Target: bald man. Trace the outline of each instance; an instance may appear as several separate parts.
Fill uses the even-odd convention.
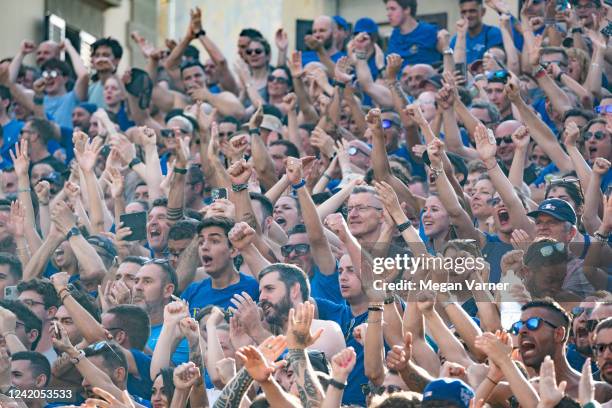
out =
[[[327,55],[335,62],[340,58],[347,54],[337,48],[337,41],[334,41],[337,35],[339,29],[337,24],[332,17],[324,15],[315,18],[312,27],[312,35],[323,44],[325,54]],[[313,61],[319,61],[316,51],[307,51],[302,54],[302,61],[304,65]]]
[[[36,51],[36,63],[39,68],[47,61],[54,58],[59,59],[60,57],[60,50],[59,46],[56,42],[51,40],[47,40],[39,44],[39,45]]]

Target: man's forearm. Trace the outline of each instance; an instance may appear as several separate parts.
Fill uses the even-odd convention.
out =
[[[287,360],[290,367],[294,371],[295,381],[300,399],[302,403],[303,407],[307,408],[319,406],[324,397],[323,390],[316,376],[304,349],[289,349],[287,356]]]
[[[38,250],[34,252],[32,257],[28,263],[24,268],[23,275],[23,279],[25,282],[41,275],[51,256],[57,247],[61,244],[64,239],[58,236],[48,236],[46,240],[42,244]]]
[[[223,391],[213,406],[213,408],[232,408],[239,407],[241,401],[251,385],[253,381],[252,377],[248,373],[243,367],[223,389]]]
[[[427,385],[435,379],[430,376],[428,372],[421,367],[409,360],[406,369],[400,371],[400,375],[403,380],[411,391],[422,393]]]

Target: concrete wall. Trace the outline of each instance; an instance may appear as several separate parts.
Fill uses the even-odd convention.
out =
[[[23,39],[30,39],[36,42],[40,41],[43,37],[44,23],[44,14],[45,0],[18,0],[17,4],[7,5],[3,1],[2,10],[0,13],[0,27],[2,27],[2,41],[0,41],[0,58],[11,57],[16,53]],[[29,59],[28,63],[33,63],[33,59]]]

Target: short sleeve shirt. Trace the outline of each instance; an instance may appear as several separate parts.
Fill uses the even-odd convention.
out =
[[[400,55],[403,59],[403,66],[417,64],[419,63],[432,65],[441,62],[442,57],[437,48],[437,37],[438,27],[434,25],[424,22],[418,22],[417,28],[406,34],[402,34],[399,28],[394,29],[389,40],[387,54],[395,53]]]

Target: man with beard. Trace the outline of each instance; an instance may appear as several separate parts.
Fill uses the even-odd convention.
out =
[[[593,349],[597,364],[600,370],[600,379],[608,384],[612,384],[612,317],[608,317],[597,325],[595,329],[595,333]]]
[[[72,114],[72,128],[75,130],[79,130],[88,133],[90,128],[92,116],[95,112],[97,108],[95,104],[89,103],[81,103],[73,109]]]
[[[580,305],[572,308],[573,321],[572,322],[572,342],[568,344],[567,353],[568,360],[572,368],[576,370],[581,370],[586,359],[593,356],[593,350],[591,340],[591,335],[594,329],[592,326],[591,314],[597,304],[597,297],[589,297],[580,303]],[[594,366],[593,371],[594,373],[598,367]],[[592,366],[596,362],[592,360]]]
[[[511,331],[518,336],[519,353],[524,364],[536,372],[540,372],[540,367],[546,356],[550,356],[554,363],[556,378],[558,382],[565,381],[567,385],[565,391],[566,395],[577,400],[580,377],[580,373],[571,368],[565,354],[565,348],[569,332],[570,318],[562,307],[556,302],[549,298],[544,299],[531,301],[522,306],[521,320],[513,324]],[[599,382],[595,384],[595,399],[600,402],[605,402],[612,398],[612,386]]]
[[[247,292],[253,299],[258,299],[258,285],[256,279],[237,271],[234,264],[234,259],[238,254],[238,250],[234,247],[227,236],[235,223],[229,218],[214,216],[203,220],[198,227],[198,252],[201,263],[209,277],[198,282],[191,283],[183,292],[181,297],[189,303],[191,311],[194,317],[198,310],[210,305],[214,305],[224,309],[232,305],[231,300],[235,293]]]
[[[146,230],[147,236],[147,243],[152,252],[152,258],[164,258],[167,250],[169,229],[170,229],[170,224],[168,220],[168,202],[167,198],[159,198],[154,200],[148,214]]]
[[[282,263],[276,263],[263,268],[259,274],[259,305],[263,311],[264,319],[273,331],[279,334],[286,333],[287,329],[287,322],[289,310],[308,300],[310,296],[310,285],[306,275],[298,266]],[[312,321],[312,328],[315,333],[320,328],[324,329],[322,335],[310,348],[323,351],[329,359],[345,347],[345,341],[341,329],[337,323],[329,320],[317,320]]]
[[[304,52],[302,55],[302,64],[305,66],[308,62],[319,61],[319,57],[316,52],[321,52],[328,56],[334,62],[347,54],[337,48],[337,43],[335,40],[338,36],[338,23],[333,18],[323,15],[315,18],[312,25],[312,35],[322,46],[322,50],[310,51]]]
[[[51,367],[49,361],[41,353],[30,351],[25,351],[11,354],[11,384],[21,391],[31,390],[45,390],[51,379]],[[42,408],[47,407],[47,403],[44,398],[23,398],[29,408]]]
[[[60,327],[61,338],[54,338],[54,344],[57,349],[67,353],[70,358],[70,361],[76,368],[82,376],[82,385],[86,398],[99,398],[99,396],[93,392],[93,387],[98,387],[108,392],[121,401],[123,397],[123,392],[127,389],[128,367],[128,363],[125,356],[121,350],[120,346],[113,342],[102,341],[94,344],[88,347],[83,350],[79,350],[71,344],[62,327]],[[130,395],[136,407],[145,406],[151,406],[148,402],[138,397]]]
[[[136,275],[135,283],[133,289],[133,294],[132,303],[144,309],[148,314],[151,326],[151,332],[147,342],[147,346],[150,350],[154,350],[161,333],[164,319],[164,307],[171,302],[176,290],[178,286],[178,281],[176,273],[167,260],[161,259],[154,259],[147,262],[141,267]],[[187,341],[183,339],[176,349],[172,359],[176,363],[180,363],[188,361],[188,355],[189,351]]]

